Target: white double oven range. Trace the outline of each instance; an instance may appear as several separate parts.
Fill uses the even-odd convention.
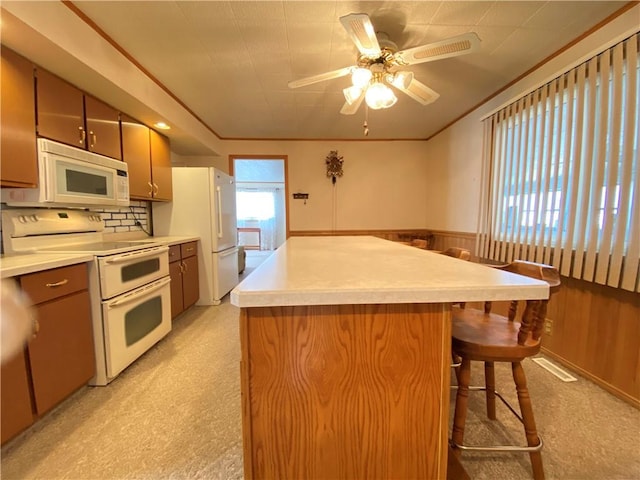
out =
[[[103,233],[105,224],[99,214],[79,209],[41,209],[20,208],[2,210],[4,254],[16,254],[32,252],[89,253],[95,256],[89,266],[89,287],[91,299],[93,329],[96,363],[96,376],[88,383],[102,386],[106,385],[147,350],[171,331],[170,286],[168,256],[168,247],[152,240],[118,241],[108,241]]]

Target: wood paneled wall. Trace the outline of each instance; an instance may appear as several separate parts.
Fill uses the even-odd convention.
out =
[[[551,334],[544,334],[542,349],[544,353],[569,369],[588,378],[620,398],[640,409],[640,294],[562,276],[562,285],[559,292],[550,301],[546,318],[553,321]],[[472,252],[471,261],[475,260],[475,233],[453,232],[417,229],[413,230],[388,230],[321,232],[291,232],[291,235],[371,235],[395,241],[408,241],[415,237],[429,240],[429,249],[442,250],[451,247],[466,248]]]

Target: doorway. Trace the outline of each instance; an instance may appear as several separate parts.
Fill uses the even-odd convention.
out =
[[[261,262],[283,243],[289,236],[288,214],[287,155],[230,155],[229,159],[231,175],[235,176],[238,237],[238,245],[244,247],[248,266]]]

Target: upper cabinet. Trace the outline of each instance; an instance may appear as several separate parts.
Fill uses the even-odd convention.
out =
[[[123,160],[128,164],[129,186],[129,194],[132,199],[143,199],[147,200],[152,198],[153,190],[151,180],[151,166],[149,136],[149,128],[141,123],[124,114],[121,115],[122,150]]]
[[[169,140],[165,137],[125,114],[121,114],[122,147],[123,159],[128,164],[130,195],[131,199],[168,201],[172,200],[172,184]]]
[[[86,133],[84,125],[84,104],[82,91],[73,86],[54,75],[42,69],[38,69],[36,82],[37,108],[37,131],[38,135],[54,140],[81,148],[86,148]]]
[[[170,153],[170,144],[168,138],[159,134],[153,130],[150,130],[150,140],[152,179],[154,190],[154,199],[168,201],[172,200],[172,175]]]
[[[87,149],[93,152],[108,156],[120,160],[122,159],[121,148],[120,125],[120,113],[116,110],[104,103],[90,96],[85,95],[85,111],[87,135]]]
[[[35,106],[33,73],[34,67],[32,63],[14,52],[2,46],[0,50],[2,79],[0,83],[1,96],[0,119],[0,186],[7,187],[25,187],[32,188],[37,186],[38,180],[35,125]]]
[[[45,70],[38,69],[36,75],[37,121],[37,135],[121,160],[119,114],[117,110],[94,98],[86,95],[80,90],[65,81]]]

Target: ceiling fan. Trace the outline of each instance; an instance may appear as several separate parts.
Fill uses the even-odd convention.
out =
[[[480,40],[475,33],[468,33],[436,42],[399,51],[397,46],[384,32],[376,32],[368,15],[364,13],[353,13],[339,18],[341,23],[359,50],[359,54],[355,65],[289,82],[289,88],[297,88],[340,77],[351,75],[353,85],[343,90],[346,101],[339,113],[351,115],[357,111],[363,100],[372,109],[390,108],[398,100],[390,86],[396,88],[423,105],[432,104],[440,95],[414,78],[413,72],[402,69],[407,66],[467,54],[475,51],[479,48]]]

